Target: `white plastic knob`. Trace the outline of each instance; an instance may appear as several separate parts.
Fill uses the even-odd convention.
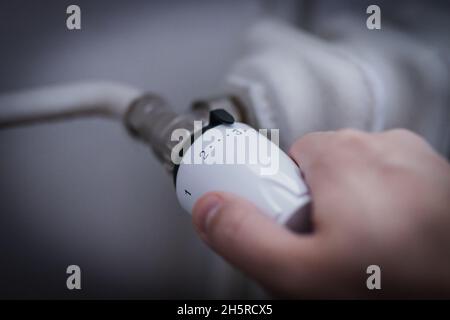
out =
[[[210,191],[221,191],[233,193],[254,203],[267,215],[280,224],[287,224],[294,223],[291,228],[301,230],[306,228],[307,218],[307,213],[304,209],[310,201],[308,189],[303,180],[298,166],[274,143],[248,125],[241,123],[221,124],[205,132],[193,142],[184,155],[179,166],[176,178],[176,193],[182,207],[191,213],[194,205],[199,198]],[[266,148],[271,149],[270,156],[252,162],[251,156],[269,149],[259,150],[255,143],[262,149],[266,143]],[[234,163],[227,162],[226,155],[233,155]],[[241,156],[241,162],[236,161]]]

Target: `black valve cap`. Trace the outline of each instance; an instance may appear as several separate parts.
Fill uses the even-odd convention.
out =
[[[223,109],[218,109],[210,111],[209,120],[209,127],[214,127],[223,124],[232,124],[236,121],[235,120],[232,115]]]

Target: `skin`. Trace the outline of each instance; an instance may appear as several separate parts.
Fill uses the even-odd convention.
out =
[[[308,234],[297,234],[275,223],[264,215],[257,206],[233,194],[216,192],[206,194],[194,205],[193,222],[201,238],[216,252],[276,296],[290,298],[429,298],[450,297],[450,164],[441,157],[420,137],[406,130],[401,129],[372,134],[351,130],[308,134],[297,141],[290,150],[291,156],[301,169],[312,196],[312,219],[314,231]],[[374,264],[381,268],[381,290],[369,290],[366,285],[368,266]]]

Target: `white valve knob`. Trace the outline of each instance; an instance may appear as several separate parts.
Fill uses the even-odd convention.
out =
[[[307,207],[311,199],[298,167],[278,146],[250,126],[239,122],[215,123],[211,126],[211,122],[204,132],[190,146],[183,155],[176,174],[176,193],[182,207],[191,213],[194,205],[199,198],[208,192],[215,191],[221,191],[233,193],[254,203],[266,214],[280,224],[286,224],[292,229],[303,231],[309,228]]]

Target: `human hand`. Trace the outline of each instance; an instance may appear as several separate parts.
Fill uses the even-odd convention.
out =
[[[214,250],[232,264],[257,281],[274,294],[283,297],[361,298],[374,297],[431,297],[450,296],[450,164],[435,153],[423,139],[408,131],[402,129],[372,134],[351,130],[308,134],[297,141],[291,149],[290,155],[300,166],[310,190],[313,201],[312,214],[314,232],[310,234],[296,234],[266,217],[255,205],[233,194],[213,192],[202,197],[194,207],[193,222],[201,238]],[[368,290],[366,286],[366,268],[373,263],[381,268],[381,290]]]

